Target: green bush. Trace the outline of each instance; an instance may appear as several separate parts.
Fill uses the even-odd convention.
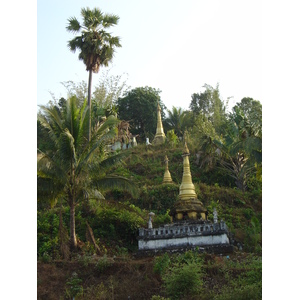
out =
[[[78,276],[76,272],[73,272],[72,276],[70,277],[66,283],[67,288],[66,289],[65,296],[66,294],[67,299],[72,299],[76,297],[77,296],[81,296],[83,293],[83,288],[81,284],[82,281]]]
[[[42,258],[45,253],[53,258],[58,252],[58,236],[59,222],[59,218],[58,214],[54,213],[55,212],[51,210],[47,212],[38,212],[37,215],[37,251],[38,257]]]
[[[256,283],[258,284],[253,284],[237,287],[227,287],[223,289],[221,293],[217,295],[212,299],[216,300],[233,300],[231,299],[240,300],[261,300],[262,298],[262,288],[261,283]]]
[[[120,258],[126,261],[127,260],[129,260],[130,255],[129,257],[128,249],[125,247],[121,247],[118,245],[116,245],[115,249],[114,254]]]
[[[203,260],[201,256],[197,253],[192,251],[188,251],[183,254],[174,255],[168,260],[169,256],[165,255],[157,259],[155,266],[157,272],[161,272],[164,285],[167,295],[171,297],[171,299],[189,299],[194,296],[199,295],[202,289],[203,283],[203,277],[204,273],[203,268]]]
[[[183,296],[188,297],[194,296],[200,294],[203,283],[203,274],[202,267],[199,263],[191,262],[185,263],[176,263],[162,276],[164,283],[166,289],[167,295],[171,297],[171,299],[183,299]]]
[[[82,295],[77,299],[84,300],[96,300],[94,299],[101,300],[105,300],[112,299],[110,290],[101,282],[102,283],[95,286],[93,286],[87,287],[84,291],[83,295]]]
[[[104,271],[108,268],[113,265],[113,261],[109,259],[107,259],[109,258],[105,255],[99,259],[95,265],[95,269],[99,272],[100,272],[100,273]]]
[[[83,253],[85,254],[82,255],[78,255],[77,258],[78,262],[83,266],[86,267],[92,262],[93,258],[90,254]]]
[[[191,168],[191,172],[193,176],[193,180],[195,181],[199,181],[204,184],[213,186],[213,185],[217,183],[220,187],[234,187],[235,185],[234,179],[229,176],[228,176],[227,172],[223,170],[217,166],[212,169],[206,170],[205,170],[194,163],[193,158],[190,158]]]
[[[139,228],[146,225],[146,214],[137,207],[131,204],[125,203],[117,203],[113,206],[106,205],[102,206],[96,206],[93,208],[93,212],[89,212],[88,221],[93,231],[95,238],[104,239],[108,241],[117,241],[119,246],[122,247],[133,250],[135,250],[136,244],[136,237],[138,229]]]
[[[139,198],[136,203],[140,208],[150,210],[157,214],[161,214],[163,215],[172,207],[176,200],[179,192],[179,186],[176,184],[159,184],[161,185],[143,187],[141,194]]]
[[[179,141],[178,138],[173,129],[168,131],[167,132],[167,136],[166,134],[167,142],[171,147],[176,147]]]
[[[244,243],[245,246],[245,250],[248,251],[256,253],[260,253],[261,251],[261,245],[260,247],[261,239],[261,223],[256,216],[252,216],[250,223],[246,230],[246,237]]]
[[[52,258],[48,253],[49,252],[44,252],[43,255],[40,256],[40,259],[43,263],[47,263],[51,262]]]
[[[228,282],[225,286],[220,292],[215,295],[214,300],[229,300],[233,299],[242,300],[256,300],[262,298],[262,262],[261,257],[256,257],[251,254],[248,258],[243,261],[239,261],[225,260],[225,264],[222,265],[222,270],[224,277]],[[240,274],[237,276],[233,276],[237,272]]]
[[[252,219],[251,218],[254,214],[254,213],[253,209],[249,208],[245,208],[243,213],[246,219],[248,220]]]
[[[247,187],[248,191],[253,192],[257,192],[261,193],[262,189],[262,181],[256,178],[256,176],[251,176],[253,177],[248,178],[247,183]]]
[[[171,261],[170,260],[169,256],[166,252],[163,256],[156,257],[154,263],[154,273],[161,275],[166,271],[169,266]]]
[[[163,215],[156,215],[154,216],[153,225],[154,227],[158,227],[164,224],[168,224],[171,223],[171,218],[169,214],[169,210],[167,210],[167,212]]]

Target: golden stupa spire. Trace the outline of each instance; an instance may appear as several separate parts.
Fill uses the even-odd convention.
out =
[[[189,155],[190,155],[189,150],[187,146],[187,143],[185,143],[183,154],[183,171],[182,182],[180,186],[179,199],[182,200],[194,198],[198,198],[195,191],[195,187],[192,181],[192,178],[190,170]]]
[[[161,117],[161,109],[158,103],[157,112],[157,123],[156,134],[153,141],[152,142],[153,145],[157,145],[162,144],[165,142],[166,137],[164,133]]]
[[[175,217],[177,220],[181,220],[185,214],[187,218],[192,219],[196,219],[199,217],[205,218],[205,214],[206,210],[203,206],[202,202],[197,199],[197,195],[195,191],[195,187],[192,181],[192,175],[191,177],[189,158],[190,153],[186,141],[185,143],[184,150],[182,155],[183,159],[183,171],[182,182],[180,186],[179,193],[179,198],[176,202],[174,206],[175,212]]]
[[[190,155],[189,148],[188,150],[187,144],[185,141],[184,152],[183,150],[183,155]]]
[[[170,172],[169,173],[168,166],[168,158],[166,154],[165,158],[164,163],[165,161],[165,171],[163,181],[162,183],[165,184],[173,183]]]

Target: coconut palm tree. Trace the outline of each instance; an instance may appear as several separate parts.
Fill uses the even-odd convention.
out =
[[[79,60],[83,60],[84,64],[86,65],[86,69],[89,73],[88,90],[88,104],[90,113],[91,115],[91,95],[92,73],[98,73],[100,66],[108,66],[108,64],[112,59],[115,51],[115,47],[121,47],[120,38],[112,36],[112,35],[104,30],[112,26],[117,25],[119,18],[117,15],[109,14],[103,14],[100,10],[96,8],[92,10],[88,8],[82,8],[81,13],[83,20],[82,24],[74,17],[68,18],[68,23],[67,30],[74,33],[80,33],[80,35],[69,41],[68,46],[71,51],[75,52],[79,49]],[[89,127],[89,141],[91,136],[91,116],[90,114]]]
[[[109,167],[112,167],[119,158],[116,156],[110,156],[107,150],[107,146],[116,133],[116,126],[119,122],[116,117],[110,116],[104,121],[96,126],[89,142],[87,138],[88,132],[89,109],[84,101],[82,108],[78,108],[76,96],[67,100],[63,110],[59,110],[54,106],[41,106],[42,113],[38,117],[47,138],[51,140],[53,146],[45,151],[38,151],[37,176],[38,174],[38,200],[51,200],[53,205],[59,200],[66,201],[70,209],[70,244],[73,249],[77,247],[75,224],[75,209],[78,204],[83,201],[93,199],[104,199],[103,192],[107,189],[117,187],[128,191],[135,195],[137,190],[134,186],[127,178],[109,175]]]
[[[177,108],[173,106],[171,110],[167,110],[168,114],[168,118],[165,121],[168,127],[172,128],[177,136],[178,136],[182,137],[184,133],[185,130],[192,125],[192,113],[188,111],[184,111],[181,107]]]

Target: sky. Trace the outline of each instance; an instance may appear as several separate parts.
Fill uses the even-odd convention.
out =
[[[233,105],[244,97],[251,97],[262,102],[261,79],[261,5],[259,1],[230,1],[154,0],[110,0],[84,1],[74,0],[70,1],[40,0],[37,4],[37,105],[45,104],[52,98],[49,92],[53,93],[56,98],[66,97],[66,89],[60,82],[69,81],[79,82],[88,80],[88,74],[82,61],[78,59],[78,52],[74,53],[68,49],[67,42],[76,36],[72,33],[66,31],[67,19],[74,16],[81,22],[81,7],[98,8],[105,13],[111,13],[120,16],[119,24],[107,30],[121,39],[122,48],[117,48],[113,61],[108,68],[104,68],[97,74],[93,74],[93,88],[108,69],[111,75],[124,75],[123,78],[127,78],[127,83],[131,88],[148,86],[161,90],[161,99],[169,110],[173,106],[188,109],[192,94],[204,91],[204,83],[215,87],[219,84],[221,98],[225,101],[230,96],[229,106]]]

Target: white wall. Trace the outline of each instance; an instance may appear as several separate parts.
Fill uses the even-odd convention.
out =
[[[138,241],[139,250],[156,249],[162,249],[170,247],[174,247],[179,246],[177,247],[186,246],[199,246],[208,245],[225,244],[229,244],[229,240],[227,234],[224,233],[219,235],[196,236],[188,236],[179,238],[165,239],[140,240]]]

